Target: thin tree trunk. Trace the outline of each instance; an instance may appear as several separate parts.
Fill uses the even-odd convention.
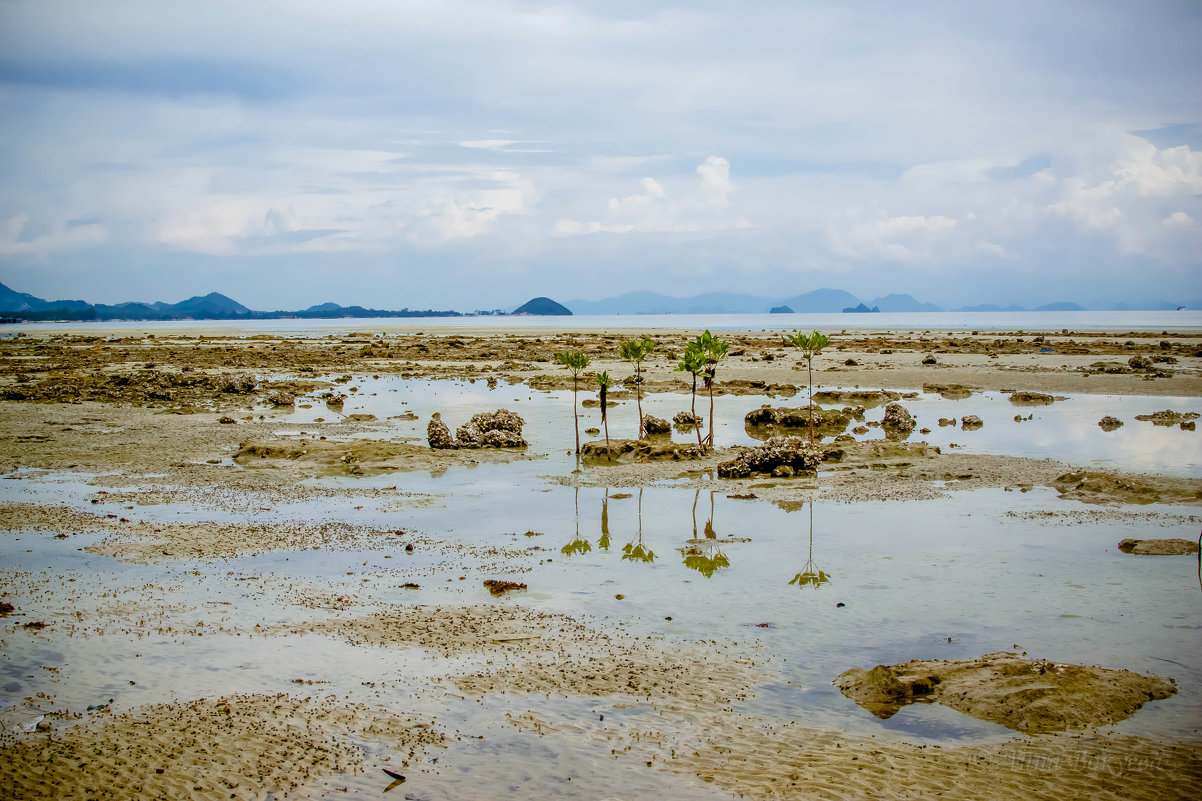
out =
[[[606,444],[607,451],[606,449],[608,459],[612,462],[612,453],[610,449],[610,443],[608,431],[608,426],[607,417],[603,415],[603,424],[605,432]]]
[[[640,440],[644,438],[644,434],[643,413],[641,407],[641,370],[636,363],[636,404],[638,408],[639,423],[638,438]]]
[[[574,375],[573,400],[573,410],[575,431],[576,449],[576,454],[579,455],[581,451],[580,444],[577,404],[577,379]]]
[[[812,370],[812,359],[807,359],[808,369],[809,393],[809,422],[810,444],[813,445],[814,441],[813,412]]]
[[[692,421],[694,426],[698,441],[699,447],[702,446],[701,426],[697,419],[695,410],[696,390],[696,382],[697,378],[696,373],[692,373],[692,389],[691,412],[693,419]]]
[[[711,379],[709,390],[709,396],[710,404],[709,413],[710,417],[709,422],[709,433],[707,439],[708,443],[711,448],[714,446],[714,429],[713,392],[713,383]]]

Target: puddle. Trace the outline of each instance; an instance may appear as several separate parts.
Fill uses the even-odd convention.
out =
[[[1179,695],[1149,705],[1113,729],[1136,734],[1196,738],[1202,714],[1202,597],[1193,559],[1127,557],[1114,546],[1125,537],[1149,537],[1148,529],[1102,516],[1078,525],[1052,526],[1020,513],[1068,507],[1053,491],[962,491],[930,501],[804,504],[795,511],[670,482],[641,489],[567,488],[542,478],[572,470],[571,392],[534,392],[522,386],[359,378],[343,414],[374,414],[382,422],[365,436],[424,438],[426,422],[437,409],[453,428],[475,413],[505,407],[525,416],[532,461],[453,468],[439,477],[423,473],[312,480],[323,485],[379,489],[381,496],[220,511],[177,503],[139,506],[128,514],[140,521],[280,523],[334,519],[424,535],[466,548],[404,550],[405,538],[333,550],[268,552],[254,557],[135,565],[79,551],[103,535],[85,532],[58,541],[49,533],[24,532],[0,538],[0,569],[19,601],[19,616],[7,618],[0,680],[17,688],[2,697],[22,710],[42,692],[54,699],[32,705],[79,710],[112,698],[114,712],[161,701],[242,692],[328,693],[437,720],[455,739],[439,757],[438,771],[416,770],[404,790],[422,798],[457,798],[467,777],[499,798],[588,798],[615,786],[631,797],[717,798],[714,789],[615,756],[596,732],[598,711],[620,721],[619,699],[512,696],[465,699],[430,685],[431,657],[418,649],[357,646],[322,635],[255,636],[254,626],[324,619],[344,613],[307,602],[316,593],[358,595],[357,611],[390,604],[505,604],[576,615],[675,642],[706,640],[734,643],[764,671],[764,684],[735,711],[822,729],[918,743],[980,743],[1013,739],[1015,733],[936,705],[914,704],[881,721],[835,691],[830,682],[845,669],[924,658],[957,659],[1010,649],[1053,660],[1157,672],[1177,679]],[[1074,396],[1047,407],[1017,407],[995,392],[954,402],[929,394],[903,402],[932,432],[921,439],[978,453],[1002,453],[1188,476],[1201,475],[1196,435],[1132,419],[1155,410],[1202,411],[1199,399]],[[121,513],[80,475],[25,471],[0,484],[0,500],[64,504],[87,511]],[[764,399],[734,396],[716,399],[718,445],[755,443],[741,422]],[[1170,515],[1153,536],[1196,538],[1191,508],[1140,507]],[[667,418],[688,407],[688,394],[657,394],[644,399],[644,411]],[[386,783],[375,761],[365,774],[335,779],[353,793],[379,792]],[[489,577],[516,577],[530,588],[495,602],[481,584]],[[611,410],[611,435],[629,435],[637,426],[635,403],[629,400]],[[558,725],[558,734],[511,726],[506,715],[530,710]],[[314,407],[268,414],[301,430],[331,411]],[[978,414],[986,425],[976,432],[936,427],[937,417]],[[435,496],[435,503],[395,509],[388,489]],[[71,622],[75,610],[93,617],[102,609],[121,610],[99,635],[96,623]],[[1095,423],[1106,413],[1128,422],[1117,432],[1103,433]],[[40,635],[15,629],[26,620],[45,618],[51,627]],[[581,428],[599,424],[597,409],[584,409]],[[445,660],[446,673],[473,662]],[[388,419],[411,410],[419,420]],[[772,405],[802,406],[796,397]]]

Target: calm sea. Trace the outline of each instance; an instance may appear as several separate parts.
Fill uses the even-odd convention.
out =
[[[942,330],[966,331],[995,329],[1037,331],[1202,331],[1202,310],[1173,311],[984,312],[893,313],[705,314],[616,315],[558,317],[504,316],[402,318],[279,319],[247,321],[131,321],[32,323],[3,326],[0,335],[12,335],[20,331],[34,332],[143,331],[214,329],[232,334],[281,333],[297,336],[321,336],[344,331],[466,329],[502,331],[514,329],[601,330],[703,329],[732,331],[817,330],[827,331]]]

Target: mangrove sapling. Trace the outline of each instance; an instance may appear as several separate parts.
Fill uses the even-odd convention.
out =
[[[697,381],[697,377],[705,371],[707,358],[702,348],[697,341],[687,343],[683,357],[674,370],[688,372],[692,375],[691,398],[691,412],[699,446],[702,446],[701,427],[697,420],[695,408]]]
[[[814,444],[812,373],[812,362],[830,342],[830,338],[814,330],[810,335],[795,331],[794,333],[785,335],[787,342],[800,349],[807,362],[809,391],[809,417],[810,445]]]
[[[710,403],[709,416],[709,431],[706,442],[710,447],[714,447],[714,409],[713,390],[717,366],[727,355],[729,347],[728,343],[713,336],[708,329],[694,341],[705,358],[704,372],[701,373],[705,387],[708,391]]]
[[[606,451],[607,455],[612,461],[612,456],[610,450],[610,442],[608,433],[607,412],[607,393],[611,383],[606,371],[600,371],[595,376],[595,380],[598,386],[599,400],[600,408],[606,443]]]
[[[639,424],[638,437],[641,441],[645,436],[644,418],[641,406],[641,364],[654,349],[657,344],[646,336],[638,339],[629,340],[621,343],[620,348],[621,357],[626,361],[634,364],[635,370],[636,405],[638,409]]]
[[[577,405],[578,376],[589,364],[589,358],[581,352],[566,351],[556,354],[556,360],[571,369],[573,377],[573,410],[576,446],[575,453],[580,454],[580,442]]]

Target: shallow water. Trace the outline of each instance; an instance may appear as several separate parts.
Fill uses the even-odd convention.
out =
[[[981,392],[961,400],[948,400],[935,393],[922,392],[899,401],[915,417],[916,427],[908,439],[946,448],[954,444],[965,452],[1057,459],[1081,466],[1194,477],[1202,476],[1202,440],[1197,432],[1135,420],[1135,416],[1167,409],[1202,414],[1202,398],[1070,394],[1049,405],[1016,405],[999,392]],[[570,464],[573,445],[571,391],[541,392],[519,384],[498,383],[492,390],[485,381],[441,381],[361,377],[347,385],[360,388],[349,396],[339,413],[313,397],[297,401],[312,408],[270,413],[272,419],[296,421],[298,433],[317,418],[330,422],[352,414],[373,414],[380,420],[379,431],[365,435],[424,443],[430,415],[438,410],[452,431],[476,413],[505,407],[524,416],[530,452],[553,457],[554,466],[544,463],[537,469],[543,473]],[[743,422],[747,413],[766,404],[762,396],[715,396],[715,441],[718,447],[759,443]],[[670,420],[677,412],[690,410],[688,393],[653,393],[642,398],[643,413]],[[633,438],[639,426],[634,398],[621,401],[608,412],[611,438]],[[601,426],[599,409],[580,407],[581,442],[599,439],[601,435],[586,435],[584,429]],[[976,414],[985,425],[977,431],[938,425],[939,418],[958,419]],[[808,403],[804,389],[794,397],[770,399],[768,406],[802,408]],[[1121,419],[1125,426],[1107,433],[1096,425],[1106,414]],[[696,407],[708,432],[709,399],[698,396]],[[695,433],[674,429],[670,439],[677,442],[695,442]],[[864,421],[881,421],[884,406],[865,410]],[[882,429],[871,428],[857,439],[883,439]],[[388,419],[406,413],[417,414],[417,420]],[[578,401],[596,397],[594,392],[579,392]]]
[[[242,692],[327,692],[430,718],[461,738],[439,753],[437,766],[414,770],[404,790],[422,798],[458,798],[466,781],[501,798],[591,798],[607,788],[628,797],[715,798],[715,790],[611,755],[607,745],[589,736],[606,720],[638,719],[645,711],[613,698],[569,699],[505,695],[480,701],[429,688],[427,677],[475,666],[473,656],[444,660],[416,649],[355,646],[324,635],[250,636],[255,623],[288,623],[339,615],[298,605],[295,592],[307,588],[362,593],[364,603],[503,604],[583,615],[636,635],[736,643],[766,671],[766,681],[738,711],[832,731],[942,744],[1011,740],[1015,733],[937,705],[911,705],[886,721],[875,718],[833,689],[831,680],[845,669],[924,658],[964,658],[1015,649],[1052,660],[1151,671],[1177,679],[1179,695],[1149,704],[1114,729],[1139,734],[1197,738],[1202,722],[1202,595],[1193,558],[1132,557],[1114,548],[1122,537],[1197,537],[1195,525],[1177,521],[1152,529],[1111,521],[1055,526],[1023,513],[1094,508],[1061,500],[1052,492],[959,491],[935,500],[900,503],[810,503],[795,511],[667,481],[642,489],[564,488],[545,479],[571,470],[571,394],[474,383],[361,379],[342,413],[373,413],[383,420],[374,436],[423,438],[431,410],[440,410],[452,429],[474,413],[504,406],[524,415],[534,460],[447,471],[319,480],[323,483],[435,493],[440,503],[384,512],[387,495],[346,504],[278,504],[269,511],[223,512],[177,504],[126,508],[89,502],[97,493],[85,477],[26,471],[0,482],[0,499],[47,501],[144,520],[274,521],[340,519],[397,528],[469,545],[529,549],[509,562],[530,591],[492,600],[480,580],[501,575],[475,557],[403,552],[403,542],[366,549],[278,552],[226,560],[136,566],[77,550],[100,538],[85,532],[64,540],[25,531],[0,540],[0,565],[18,588],[43,573],[64,578],[22,607],[64,610],[56,635],[11,631],[0,658],[0,697],[14,706],[38,692],[53,693],[55,706],[77,710],[111,699],[116,712],[159,701]],[[993,392],[955,402],[924,394],[903,403],[933,430],[926,441],[982,453],[1003,453],[1199,476],[1197,435],[1130,419],[1156,409],[1202,410],[1198,399],[1072,396],[1051,406],[1018,408]],[[144,601],[136,614],[172,628],[142,636],[120,630],[61,637],[72,604],[122,602]],[[753,444],[741,422],[763,398],[720,397],[717,444]],[[332,782],[363,793],[382,790],[382,744],[369,742],[371,770]],[[530,711],[575,731],[541,735],[510,726],[504,715]],[[660,394],[644,400],[644,410],[665,417],[687,406],[688,396]],[[629,434],[637,424],[633,400],[611,410],[611,435]],[[936,417],[978,414],[986,423],[978,432],[936,427]],[[315,407],[271,415],[302,429],[331,410]],[[1109,435],[1095,426],[1102,413],[1124,418],[1128,425]],[[420,415],[417,421],[385,420],[408,409]],[[407,579],[421,583],[419,592],[399,589]],[[1193,509],[1141,507],[1180,515]],[[113,599],[87,600],[116,589]]]

